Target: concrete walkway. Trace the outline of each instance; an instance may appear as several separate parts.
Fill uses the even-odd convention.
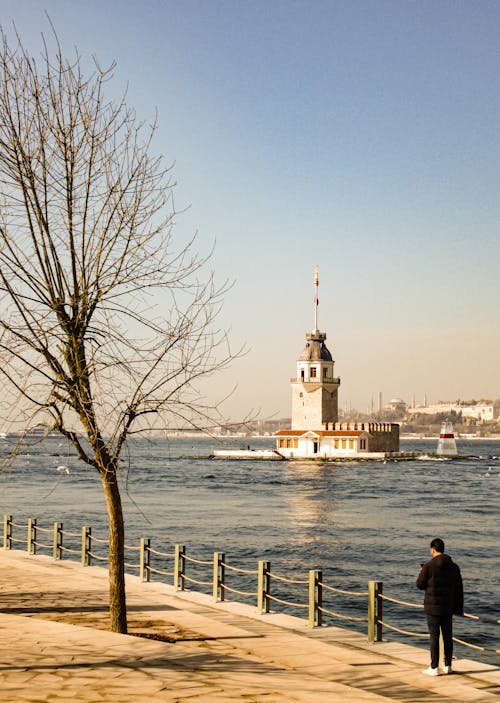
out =
[[[192,593],[174,594],[172,587],[158,583],[141,583],[136,577],[127,577],[130,636],[107,632],[107,570],[97,567],[82,567],[73,561],[54,562],[49,558],[0,549],[0,700],[4,703],[52,703],[59,701],[142,703],[161,701],[185,703],[239,701],[265,703],[380,702],[491,703],[500,701],[500,669],[463,659],[454,663],[455,675],[430,678],[421,674],[421,669],[428,664],[427,650],[388,642],[368,645],[365,636],[335,627],[310,629],[303,620],[279,614],[258,616],[252,607],[233,603],[213,604],[208,596]]]

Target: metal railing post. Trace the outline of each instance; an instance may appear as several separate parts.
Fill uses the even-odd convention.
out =
[[[183,545],[176,544],[174,550],[174,589],[175,591],[179,590],[183,591],[185,587],[185,546]]]
[[[32,555],[36,555],[36,528],[37,520],[33,518],[29,518],[28,523],[27,546],[27,550],[28,554]]]
[[[381,596],[383,592],[383,583],[378,581],[368,581],[368,642],[382,642],[382,615],[383,609]]]
[[[321,612],[322,604],[322,571],[316,570],[309,570],[309,627],[321,626],[322,622],[322,610]]]
[[[140,538],[140,562],[139,566],[140,570],[139,575],[141,581],[150,581],[150,538]]]
[[[7,550],[12,550],[12,515],[4,514],[3,535],[3,548]]]
[[[224,565],[225,559],[225,554],[220,552],[214,552],[213,559],[213,599],[215,602],[219,601],[223,602],[225,595],[224,585],[225,573],[225,569]]]
[[[53,560],[62,560],[63,531],[63,523],[54,522],[53,543]]]
[[[270,605],[270,601],[269,597],[270,593],[270,580],[271,582],[270,572],[271,568],[270,561],[258,561],[258,582],[257,605],[258,614],[269,613]]]
[[[82,547],[81,554],[82,566],[91,566],[91,527],[84,526],[82,529]]]

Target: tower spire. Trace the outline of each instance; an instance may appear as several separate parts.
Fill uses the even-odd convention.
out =
[[[318,292],[319,280],[318,265],[316,265],[315,268],[314,287],[315,285],[314,308],[314,333],[317,334],[319,330],[318,325],[318,303],[319,305]]]

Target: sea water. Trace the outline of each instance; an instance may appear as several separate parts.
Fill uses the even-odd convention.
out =
[[[211,563],[215,550],[225,554],[225,562],[239,569],[256,570],[258,560],[270,560],[272,573],[300,581],[307,579],[308,569],[321,569],[325,583],[344,590],[366,591],[368,580],[382,581],[386,596],[421,604],[423,595],[414,587],[421,563],[429,558],[429,541],[437,535],[445,540],[446,550],[461,567],[465,590],[465,611],[498,620],[500,599],[498,517],[500,513],[500,443],[484,440],[457,442],[460,459],[446,460],[424,455],[435,451],[436,441],[402,440],[402,451],[417,451],[425,457],[409,461],[289,462],[208,459],[212,449],[221,447],[221,442],[210,438],[139,439],[129,443],[121,472],[121,488],[126,524],[126,544],[137,546],[141,537],[151,538],[151,547],[171,555],[174,543],[185,545],[188,556]],[[38,518],[38,525],[50,528],[54,521],[63,522],[66,531],[79,533],[83,525],[91,526],[94,536],[106,538],[106,509],[96,470],[79,461],[65,441],[55,437],[34,445],[0,473],[0,513],[12,514],[15,522],[25,524],[28,517]],[[456,617],[455,634],[461,639],[494,649],[500,649],[500,628]],[[384,620],[402,629],[426,633],[424,611],[384,603]],[[353,617],[366,617],[366,598],[356,598],[324,592],[325,608]],[[281,599],[300,604],[307,604],[307,587],[274,582],[272,588]],[[224,448],[272,448],[274,439],[231,439],[224,440]],[[226,580],[241,591],[255,592],[256,576],[242,576],[228,570]],[[186,572],[201,581],[211,581],[211,568],[188,563]],[[457,647],[457,655],[498,663],[499,656]],[[383,636],[419,646],[427,646],[426,640],[399,635],[386,629]],[[325,619],[329,622],[365,632],[366,622]],[[272,603],[272,608],[307,618],[307,610]],[[226,594],[228,598],[254,603],[256,598]],[[3,439],[0,450],[6,456],[12,442]],[[157,568],[172,569],[171,559],[165,558]],[[210,587],[191,586],[211,593]]]

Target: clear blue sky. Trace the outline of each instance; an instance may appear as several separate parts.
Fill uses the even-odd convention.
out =
[[[264,415],[289,415],[289,383],[307,331],[313,328],[313,274],[315,263],[320,267],[319,321],[341,377],[340,402],[364,410],[381,390],[385,402],[394,396],[429,400],[500,396],[500,279],[500,3],[487,1],[292,1],[144,0],[140,2],[37,0],[2,0],[0,20],[6,29],[13,19],[26,45],[36,51],[41,31],[48,31],[42,7],[49,13],[67,51],[76,45],[84,56],[95,54],[103,64],[117,60],[113,90],[117,93],[128,82],[128,101],[146,118],[158,108],[160,127],[155,147],[174,163],[177,207],[191,206],[178,222],[180,239],[198,229],[200,249],[205,252],[216,239],[214,265],[219,278],[237,281],[224,306],[222,322],[231,327],[234,346],[246,341],[251,351],[210,387],[217,394],[239,383],[226,411],[235,417],[251,408],[261,408]]]

